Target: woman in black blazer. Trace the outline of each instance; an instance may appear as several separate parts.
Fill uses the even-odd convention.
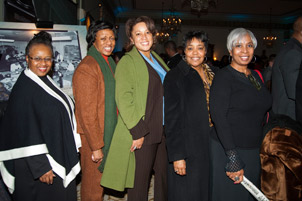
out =
[[[165,126],[166,142],[169,162],[168,173],[168,201],[185,201],[189,200],[200,201],[208,201],[209,171],[209,136],[211,131],[213,131],[213,125],[209,116],[209,91],[214,74],[210,67],[203,62],[207,51],[208,39],[205,32],[196,31],[187,33],[184,38],[185,54],[185,59],[181,61],[176,67],[167,73],[164,83],[165,117]]]

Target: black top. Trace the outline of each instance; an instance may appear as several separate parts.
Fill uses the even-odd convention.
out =
[[[237,71],[229,65],[217,72],[212,85],[210,93],[210,110],[212,119],[216,128],[218,137],[222,144],[225,150],[235,149],[236,147],[247,148],[253,148],[260,147],[263,138],[262,133],[262,128],[264,120],[264,116],[271,106],[272,102],[271,96],[268,90],[265,88],[263,83],[257,72],[252,71],[252,74],[261,85],[262,86],[259,91],[244,74]],[[213,137],[217,139],[217,135]]]

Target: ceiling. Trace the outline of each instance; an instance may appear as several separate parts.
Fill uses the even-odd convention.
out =
[[[174,15],[182,19],[182,25],[207,26],[241,26],[259,28],[266,28],[269,26],[274,29],[289,29],[291,24],[297,16],[302,16],[302,0],[210,0],[217,2],[216,7],[211,7],[205,12],[192,12],[191,7],[191,0],[42,0],[4,0],[8,4],[7,8],[14,8],[12,11],[7,10],[6,15],[11,14],[12,20],[22,14],[22,20],[28,22],[35,21],[37,17],[46,20],[50,20],[56,23],[66,23],[73,24],[77,23],[76,19],[77,7],[81,7],[92,15],[94,19],[99,19],[102,13],[102,18],[116,24],[123,23],[131,17],[135,17],[143,15],[149,16],[154,19],[157,25],[161,25],[162,18],[170,15]],[[26,13],[34,12],[32,8],[29,12],[27,7],[33,7],[33,1],[38,12],[36,18],[26,20]],[[51,7],[51,15],[46,9]],[[65,8],[68,8],[74,12],[67,12]],[[15,10],[14,5],[21,8]],[[100,10],[99,4],[102,7]],[[7,21],[10,21],[9,16]]]
[[[200,21],[200,20],[211,21],[232,21],[264,23],[268,23],[270,20],[270,11],[271,13],[271,19],[272,23],[289,24],[298,16],[302,16],[302,0],[217,0],[217,6],[209,8],[207,13],[192,14],[190,4],[191,0],[104,0],[109,4],[115,15],[118,21],[124,21],[130,17],[136,17],[142,15],[146,15],[151,17],[156,20],[169,15],[172,14],[171,9],[174,8],[174,14],[182,18],[183,20],[183,24],[190,23],[195,20]],[[96,0],[89,0],[92,1]]]

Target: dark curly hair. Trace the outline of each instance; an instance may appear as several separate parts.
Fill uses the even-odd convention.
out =
[[[49,47],[51,49],[52,55],[53,53],[52,38],[50,34],[45,31],[40,31],[39,33],[35,34],[34,35],[34,36],[28,43],[25,50],[25,53],[28,57],[31,47],[38,44],[42,44]]]
[[[204,43],[204,45],[207,51],[208,47],[208,44],[209,40],[206,32],[202,31],[189,31],[183,38],[183,45],[186,50],[187,43],[192,41],[194,37],[195,38],[198,40],[199,40]]]
[[[109,29],[113,31],[116,39],[116,30],[111,23],[99,20],[98,21],[92,22],[88,29],[86,37],[87,45],[88,43],[87,49],[88,49],[92,46],[95,41],[96,35],[99,30]]]

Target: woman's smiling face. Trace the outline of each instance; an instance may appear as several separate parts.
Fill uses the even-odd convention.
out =
[[[201,66],[203,62],[206,55],[206,48],[203,42],[202,41],[197,39],[198,38],[194,38],[190,41],[188,41],[184,52],[185,52],[186,60],[188,63],[190,65],[195,68]]]
[[[42,77],[43,76],[47,75],[47,73],[51,70],[53,58],[52,59],[53,55],[51,49],[51,48],[43,44],[35,44],[30,48],[29,53],[26,57],[26,61],[30,70],[38,76]]]
[[[110,29],[102,29],[104,30],[99,30],[96,34],[95,38],[95,42],[93,44],[95,47],[101,54],[106,56],[110,56],[113,50],[114,50],[115,44],[115,37],[114,32]]]
[[[254,53],[254,45],[251,38],[247,33],[245,36],[244,36],[235,43],[231,51],[230,52],[231,57],[232,55],[232,60],[231,65],[234,67],[246,67],[251,61],[253,57]]]
[[[132,32],[131,33],[131,37],[130,39],[131,41],[138,50],[144,55],[148,57],[150,54],[151,48],[153,44],[153,36],[149,29],[148,30],[147,26],[145,22],[140,22],[133,26]]]

